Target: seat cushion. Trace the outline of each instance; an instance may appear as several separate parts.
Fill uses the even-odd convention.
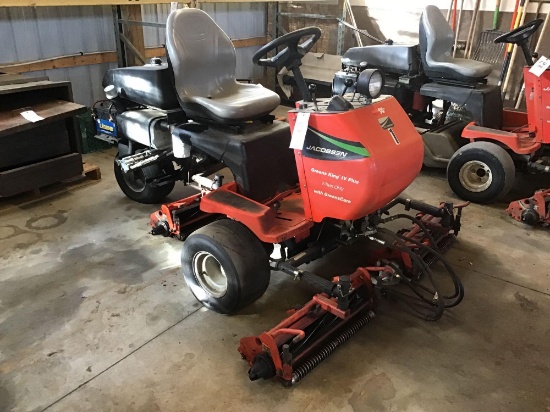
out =
[[[189,8],[173,11],[168,18],[166,32],[167,50],[170,63],[173,69],[176,93],[183,108],[191,116],[209,117],[218,122],[227,123],[235,123],[260,117],[274,110],[280,102],[278,95],[258,85],[241,84],[236,81],[235,71],[236,65],[236,53],[231,40],[206,12],[198,9]]]
[[[463,81],[478,81],[483,79],[490,74],[492,70],[492,66],[486,63],[473,60],[456,58],[452,57],[452,52],[455,36],[450,26],[441,12],[436,6],[430,5],[425,8],[420,20],[419,35],[420,49],[426,75],[432,78],[442,78]]]
[[[269,113],[279,105],[280,99],[278,95],[260,85],[246,84],[235,83],[233,88],[224,93],[220,93],[210,98],[194,96],[183,99],[183,106],[185,109],[185,103],[190,102],[198,104],[215,116],[224,119],[230,119],[239,121],[256,118]]]
[[[435,70],[459,80],[474,79],[482,79],[488,76],[492,71],[492,66],[486,63],[470,59],[454,58],[450,57],[446,61],[430,62],[430,69]]]

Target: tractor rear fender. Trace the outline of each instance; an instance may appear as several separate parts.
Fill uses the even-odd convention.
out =
[[[529,138],[526,133],[516,133],[500,130],[483,127],[479,126],[472,122],[465,127],[462,133],[462,137],[471,141],[491,141],[500,143],[501,146],[519,155],[531,155],[541,148],[541,143],[532,138]]]

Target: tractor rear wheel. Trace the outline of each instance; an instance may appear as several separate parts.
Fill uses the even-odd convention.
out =
[[[451,158],[447,168],[447,179],[452,190],[462,199],[476,203],[488,203],[498,200],[507,194],[513,185],[515,176],[515,165],[509,153],[503,148],[491,142],[472,142],[459,149]]]
[[[182,266],[184,278],[195,297],[204,305],[210,309],[223,314],[231,314],[259,299],[267,289],[270,278],[269,258],[265,247],[255,235],[244,225],[236,221],[228,219],[222,219],[209,224],[195,231],[185,240],[182,253]]]
[[[166,175],[174,174],[174,167],[172,162],[166,161],[162,165],[156,164],[150,165],[134,171],[124,172],[118,162],[119,156],[117,153],[114,162],[114,172],[116,180],[120,188],[127,197],[137,202],[145,204],[153,204],[162,202],[172,191],[175,185],[175,181],[169,181],[159,186],[154,186],[147,181]]]

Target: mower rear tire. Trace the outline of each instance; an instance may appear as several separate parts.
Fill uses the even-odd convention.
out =
[[[125,173],[117,161],[119,157],[118,153],[114,162],[114,172],[116,180],[120,188],[127,197],[137,202],[145,204],[150,204],[161,203],[172,191],[175,185],[175,181],[170,181],[160,186],[153,186],[145,181],[167,174],[173,174],[174,170],[174,165],[170,162],[166,162],[161,165],[157,164],[150,165],[137,170]]]
[[[206,307],[219,313],[226,314],[231,314],[259,299],[264,293],[269,285],[270,275],[269,258],[265,247],[255,235],[245,226],[239,222],[228,219],[221,219],[213,222],[195,231],[185,240],[182,252],[182,266],[184,279],[195,297]]]
[[[508,193],[514,184],[515,174],[515,165],[509,153],[503,148],[491,142],[472,142],[459,149],[451,158],[447,168],[447,180],[452,190],[462,199],[476,203],[484,204],[499,200]]]

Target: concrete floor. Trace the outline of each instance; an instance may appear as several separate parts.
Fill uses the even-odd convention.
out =
[[[548,357],[550,300],[549,231],[526,228],[505,216],[503,203],[487,206],[472,205],[465,210],[463,231],[448,257],[460,273],[466,288],[466,300],[436,323],[422,322],[389,302],[383,302],[376,319],[293,389],[286,389],[272,381],[248,382],[246,365],[236,351],[240,337],[268,329],[285,316],[285,310],[310,298],[309,290],[284,275],[274,274],[267,294],[237,316],[226,317],[200,308],[177,271],[181,242],[148,235],[148,214],[155,208],[126,200],[116,185],[112,172],[113,152],[90,154],[87,159],[101,166],[104,178],[98,183],[0,213],[0,411],[175,411],[278,410],[375,411],[536,411],[550,410],[550,374]],[[454,198],[441,172],[423,172],[407,191],[407,195],[431,202]],[[320,262],[326,274],[336,274],[353,269],[358,251],[335,251]],[[510,197],[526,195],[539,184],[519,181]],[[181,187],[170,196],[175,199]]]

